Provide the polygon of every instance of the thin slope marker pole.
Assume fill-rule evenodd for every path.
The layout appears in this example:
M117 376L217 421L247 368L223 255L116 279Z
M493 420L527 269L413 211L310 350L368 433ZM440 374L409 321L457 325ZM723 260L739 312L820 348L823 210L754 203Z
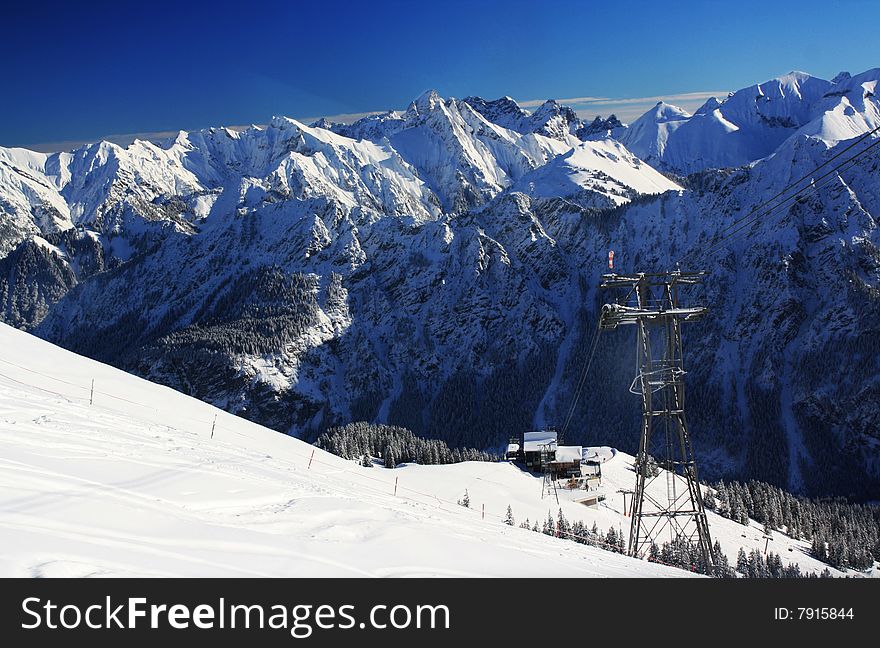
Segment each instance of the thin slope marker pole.
M311 452L309 463L307 469L311 469L309 468L311 467L313 458L314 458L315 451L313 448L312 454Z
M395 477L394 492L394 496L397 496L399 475Z
M90 406L93 405L94 387L94 379L92 379L91 382L90 399L90 403L89 401Z
M216 424L217 418L217 414L215 414L215 416L213 420L210 437L212 440L214 435Z

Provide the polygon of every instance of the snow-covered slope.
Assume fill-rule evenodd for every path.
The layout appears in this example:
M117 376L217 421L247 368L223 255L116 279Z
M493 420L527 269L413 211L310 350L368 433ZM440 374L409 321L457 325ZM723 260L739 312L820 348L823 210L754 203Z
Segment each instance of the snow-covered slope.
M637 195L648 195L680 190L679 186L631 154L624 146L612 139L604 139L579 144L569 152L559 156L520 179L513 189L541 198L560 197L570 197L585 193L591 197L590 207L614 207L625 203Z
M0 574L5 576L685 576L689 574L481 519L479 512L439 501L430 494L447 495L438 485L470 487L499 472L516 482L511 466L488 464L392 471L364 468L170 390L65 351L5 325L0 326ZM91 380L95 380L94 405L89 405ZM394 495L395 479L399 477L398 497Z
M542 480L506 463L471 462L442 466L405 465L395 470L363 467L231 415L189 397L71 353L0 324L0 575L5 576L586 576L688 576L687 572L639 561L500 523L508 505L518 520L542 521L561 507L569 520L627 529L619 489L632 487L631 457L620 454L603 464L605 503L593 510L562 497L561 504L541 496ZM739 547L763 549L764 539L756 524L746 527L709 513L712 533L733 560ZM773 550L808 571L825 567L805 554L805 544L774 533ZM468 490L471 509L454 504Z
M637 151L644 159L658 161L663 160L667 144L671 135L689 119L690 115L684 110L661 101L651 110L647 112L629 126L627 130L620 136L620 140L633 151Z

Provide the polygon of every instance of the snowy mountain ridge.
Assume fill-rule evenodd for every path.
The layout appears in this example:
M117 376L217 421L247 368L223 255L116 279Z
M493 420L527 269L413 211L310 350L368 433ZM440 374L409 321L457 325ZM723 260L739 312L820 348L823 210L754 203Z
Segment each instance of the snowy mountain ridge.
M879 67L854 76L842 73L829 82L802 72L792 72L772 80L742 89L723 99L711 98L692 115L676 107L662 102L630 125L620 139L633 153L648 162L682 174L713 168L735 167L755 162L772 154L790 138L806 135L818 137L829 143L851 139L880 124L880 104L875 96L875 88L880 75Z

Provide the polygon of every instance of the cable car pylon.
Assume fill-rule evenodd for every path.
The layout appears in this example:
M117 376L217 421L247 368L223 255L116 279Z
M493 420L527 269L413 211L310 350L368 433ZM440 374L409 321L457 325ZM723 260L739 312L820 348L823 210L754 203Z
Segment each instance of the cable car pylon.
M710 570L716 563L697 473L697 468L685 415L683 350L681 330L683 324L705 316L707 309L701 306L683 306L678 299L680 290L700 283L705 273L676 271L662 273L604 274L599 288L615 292L616 300L602 306L599 330L610 330L622 325L635 325L637 334L637 374L630 389L642 398L642 422L639 448L635 463L636 480L631 508L632 515L628 551L630 556L645 558L654 544L685 542L696 548ZM662 493L664 484L653 485L661 471L653 474L652 457L665 471L665 497Z

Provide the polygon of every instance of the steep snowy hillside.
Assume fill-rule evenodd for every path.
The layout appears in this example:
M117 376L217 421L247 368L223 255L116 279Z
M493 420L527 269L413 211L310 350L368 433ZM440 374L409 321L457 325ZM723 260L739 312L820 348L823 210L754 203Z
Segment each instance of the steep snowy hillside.
M541 521L561 507L569 521L627 529L619 488L632 487L631 457L620 453L603 465L605 502L595 510L570 501L563 491L561 504L541 496L542 480L505 463L472 462L442 466L405 465L395 470L363 467L228 414L196 400L68 352L0 324L0 548L0 575L14 576L685 576L689 573L501 524L508 505L519 520ZM758 525L744 526L709 513L711 531L732 561L739 548L763 550L765 541ZM771 549L808 572L825 568L806 554L807 546L776 532ZM468 490L471 509L454 504Z
M712 98L691 116L676 107L662 103L638 119L620 136L620 140L636 155L648 162L681 173L689 173L710 168L736 167L770 156L785 140L797 134L817 135L827 141L847 140L880 124L880 101L875 96L875 87L880 76L880 68L852 77L844 72L830 82L797 71L738 91L723 100Z
M691 117L687 112L677 107L661 101L654 108L632 123L620 137L620 141L643 158L654 162L665 161L664 156L667 144L671 135Z
M580 196L586 194L590 199L588 206L599 208L610 208L625 204L638 195L652 195L682 189L678 185L636 158L619 143L611 139L605 139L593 142L583 142L569 152L559 156L525 176L514 186L514 190L541 198Z
M58 193L57 188L47 174L46 155L22 149L0 148L0 215L0 257L8 254L18 242L31 235L62 230L72 226L69 207Z
M17 576L688 576L687 572L629 558L481 519L479 512L435 499L449 494L437 484L464 489L501 470L511 480L511 467L487 463L397 471L364 468L215 409L199 401L65 351L0 324L0 548L0 575ZM532 509L544 509L536 492L529 487ZM91 380L95 386L93 406L89 404ZM503 492L516 503L517 492Z
M689 417L704 477L757 478L804 493L876 499L880 488L880 437L874 420L880 403L880 352L875 323L880 315L880 242L876 224L880 202L877 156L868 156L834 176L821 191L750 227L741 238L707 254L708 243L724 228L841 150L877 120L870 72L836 79L815 103L819 85L799 75L761 91L789 108L767 108L741 131L755 133L787 115L802 127L778 125L782 144L748 167L703 171L672 181L608 136L582 142L570 131L550 136L533 129L532 116L567 119L563 110L523 111L509 102L445 99L427 92L406 110L368 117L349 125L305 125L283 118L240 132L220 128L180 135L161 146L138 142L125 149L104 143L49 157L18 151L4 153L10 179L1 186L5 253L0 256L0 312L4 321L83 354L122 367L277 430L310 440L330 426L358 420L393 423L459 447L500 448L511 436L538 425L560 424L568 410L603 297L596 288L612 248L616 267L628 271L666 270L686 254L693 268L708 271L707 284L692 297L710 308L710 318L685 330ZM571 426L571 440L635 451L640 408L628 389L633 377L633 341L625 330L604 335ZM666 152L683 128L711 107L689 117L661 105L665 130L644 124L624 131L652 142L664 130ZM619 128L610 119L595 128L607 135Z

